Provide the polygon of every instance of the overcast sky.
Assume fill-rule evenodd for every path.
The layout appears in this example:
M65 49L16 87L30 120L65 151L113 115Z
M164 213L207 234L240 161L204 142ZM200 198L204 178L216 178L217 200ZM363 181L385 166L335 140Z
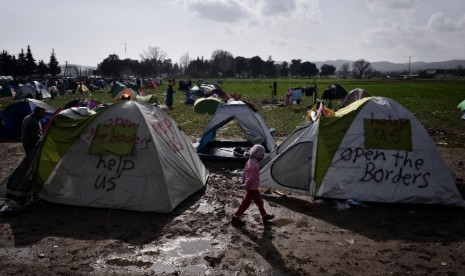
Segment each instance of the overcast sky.
M191 60L197 57L211 58L212 52L219 49L229 51L234 57L241 56L248 58L258 55L266 61L270 55L274 61L289 61L294 58L312 62L341 59L354 60L362 58L369 61L388 61L406 64L411 56L411 61L441 61L455 59L465 59L465 0L131 0L1 0L0 5L0 49L16 55L29 44L36 61L43 59L47 64L53 48L60 64L65 63L94 66L113 53L122 58L140 59L140 54L152 46L161 48L173 62L179 63L181 56L188 53Z

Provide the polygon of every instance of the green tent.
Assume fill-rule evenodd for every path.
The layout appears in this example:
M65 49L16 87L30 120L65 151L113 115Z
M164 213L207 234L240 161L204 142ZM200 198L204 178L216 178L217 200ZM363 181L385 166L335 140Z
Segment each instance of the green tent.
M132 88L124 87L125 88L121 90L114 96L114 100L117 101L122 101L124 98L129 97L130 100L132 101L136 100L136 97L139 96L139 92Z
M150 103L152 104L154 103L159 104L158 99L155 95L151 94L147 94L149 95L136 95L135 101L142 102Z
M198 113L205 114L205 113L210 114L214 114L218 106L221 102L221 99L218 98L213 96L209 96L211 97L203 98L198 98L194 103L194 111Z
M453 177L430 136L415 116L400 104L390 99L379 97L365 97L337 111L333 117L320 116L316 121L299 130L297 135L290 135L290 141L283 142L286 148L280 148L280 153L271 152L272 160L264 159L261 163L261 187L274 188L327 198L344 199L355 199L374 202L399 203L439 204L465 206L464 202L457 188Z
M126 86L118 82L115 82L112 87L110 91L111 94L114 99L118 94L118 93L126 88Z
M464 100L456 107L459 109L463 112L465 112L465 100Z

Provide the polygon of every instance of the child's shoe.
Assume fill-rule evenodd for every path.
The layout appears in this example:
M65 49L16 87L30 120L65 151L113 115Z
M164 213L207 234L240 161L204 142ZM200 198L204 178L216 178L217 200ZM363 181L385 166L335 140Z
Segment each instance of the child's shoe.
M241 219L241 218L235 215L233 215L231 221L231 223L235 226L241 226L245 224Z
M265 222L265 223L270 221L270 220L274 219L275 216L274 215L266 214L267 215L263 215L262 218L263 222Z

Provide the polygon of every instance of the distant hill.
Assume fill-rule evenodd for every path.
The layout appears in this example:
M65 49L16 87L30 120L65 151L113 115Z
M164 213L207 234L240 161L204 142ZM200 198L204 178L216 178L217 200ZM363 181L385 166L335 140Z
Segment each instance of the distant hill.
M420 71L418 70L439 69L454 69L460 66L465 67L465 60L458 60L453 60L437 62L410 62L410 72L413 73ZM381 61L377 62L370 62L373 69L383 72L396 71L407 71L409 64L407 63L394 63L386 61ZM319 68L324 64L332 65L336 67L336 70L339 70L344 63L348 63L352 69L354 61L348 60L326 60L328 61L316 62L312 62Z

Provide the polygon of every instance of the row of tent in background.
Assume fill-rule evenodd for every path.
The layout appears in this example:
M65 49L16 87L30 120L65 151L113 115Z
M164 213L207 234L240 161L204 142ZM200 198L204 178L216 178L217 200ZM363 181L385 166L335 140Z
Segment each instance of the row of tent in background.
M203 84L195 85L191 88L183 87L181 90L185 91L186 94L184 104L194 104L196 100L200 98L204 98L215 95L216 96L223 97L224 94L219 86L215 84L201 83ZM124 84L120 82L116 81L111 85L110 94L116 99L123 94L129 94L132 101L133 100L138 100L137 95L143 96L147 96L150 94L146 94L143 89L137 87L132 84ZM145 84L144 89L156 89L160 87L160 83L154 81L150 81ZM181 86L181 80L180 82L180 88Z
M56 110L52 107L44 102L28 99L25 101L19 101L11 105L1 112L3 122L0 126L0 137L8 139L21 137L21 122L24 117L30 114L36 105L42 105L47 111L46 116L43 120L43 125ZM219 106L224 102L235 99L225 94L219 86L210 84L202 84L199 86L194 86L190 91L190 95L186 94L186 103L190 103L194 102L194 111L203 114L214 114ZM324 91L322 99L342 99L339 107L342 108L357 100L371 96L368 92L360 88L354 88L348 94L343 87L337 84L333 84ZM121 101L124 97L128 96L130 100L136 100L142 102L154 103L159 104L158 100L156 96L151 94L144 94L142 90L136 90L135 88L129 87L118 82L114 82L110 92L115 101ZM99 103L93 100L79 99L66 104L64 108L69 108L75 106L87 107L92 108ZM465 119L465 100L456 107L463 111L462 118ZM315 114L315 106L310 110L308 115ZM314 116L307 116L308 120L313 119ZM316 95L316 89L313 89L313 95ZM329 105L324 108L331 108ZM293 90L299 90L300 88Z
M364 89L358 88L353 89L348 92L340 85L336 83L326 88L323 93L321 99L318 97L317 86L303 88L301 87L289 89L285 96L285 105L300 104L304 95L308 97L312 97L311 106L317 103L319 100L328 101L327 108L333 108L331 100L341 100L340 104L337 108L342 108L359 99L370 96L369 92L365 91ZM185 104L193 104L195 112L203 114L213 114L221 102L225 102L233 98L223 92L221 88L217 84L201 83L192 87L187 90L187 82L180 80L179 83L179 90L187 91L186 92ZM130 85L128 86L119 82L114 82L112 87L110 93L115 96L116 91L120 91L129 87L135 92L138 90L135 87ZM160 85L158 82L150 81L145 83L144 88L148 88L157 89ZM135 93L127 93L131 95L131 100L137 99Z
M318 88L316 85L314 86L302 88L302 87L293 88L289 88L285 96L285 105L300 104L304 96L311 97L310 106L314 105L320 100L327 101L327 108L333 108L332 100L342 100L340 104L337 108L341 108L346 106L354 101L371 95L363 89L359 88L354 88L348 92L345 88L338 84L334 83L324 89L321 99L318 95Z
M27 179L23 174L36 166L35 187L38 197L50 202L80 206L162 212L170 212L185 199L206 185L209 173L201 159L201 153L216 141L216 131L230 121L236 120L250 145L263 143L268 153L267 157L260 163L262 186L316 196L338 199L356 199L362 201L393 203L440 204L459 206L465 206L449 170L428 133L414 115L395 101L380 97L365 97L336 112L336 116L323 118L324 112L314 121L306 121L278 146L269 132L269 128L260 115L243 102L239 101L221 103L206 127L198 144L193 145L171 117L156 105L131 101L116 103L104 107L95 112L81 112L80 108L74 109L81 116L69 116L75 112L63 111L51 119L54 123L48 125L43 141L38 145L36 159L25 159L12 176L2 187L14 194L27 193L20 179ZM380 132L401 134L401 143L394 136L376 137ZM124 139L111 140L117 136Z
M13 97L18 100L20 99L29 98L43 99L52 97L53 93L56 95L62 95L76 93L87 93L108 87L109 85L102 79L93 81L91 84L84 84L84 82L77 82L73 80L64 80L67 82L66 85L60 80L48 81L41 82L37 81L32 81L25 84L19 84L16 87L10 84L2 86L0 93L0 97Z
M332 100L341 100L340 105L334 108L342 108L347 106L357 100L367 97L372 96L369 92L361 88L354 88L348 92L339 84L336 83L331 85L325 89L321 98L322 101L326 101L328 102L326 106L331 109L333 107ZM316 104L318 99L317 89L315 85L314 87L300 88L290 88L286 96L290 98L289 102L286 99L286 105L290 105L292 100L296 103L300 102L302 98L302 93L306 96L313 97L312 105ZM461 110L462 114L460 118L465 119L465 100L458 104L457 108Z
M36 106L43 107L46 111L45 116L41 121L42 127L45 127L50 118L57 112L74 107L85 107L91 110L102 104L108 105L108 103L101 103L95 100L83 98L81 99L75 99L68 102L61 108L57 110L57 109L43 101L32 98L26 97L21 100L14 102L1 111L0 122L0 138L5 139L17 139L21 137L21 127L22 121L27 115L31 114ZM111 95L115 102L119 102L127 96L129 100L151 103L158 103L158 100L155 95L140 93L144 90L138 90L121 85L114 85L110 91ZM44 94L47 99L49 94Z
M0 138L8 140L21 138L21 134L22 122L25 117L32 113L36 106L40 106L46 110L44 118L40 121L42 128L46 128L47 124L56 113L74 107L85 107L91 109L93 109L102 103L91 99L78 99L72 100L67 103L61 108L57 110L56 108L43 101L31 98L26 98L26 99L14 102L1 111L0 130Z
M56 111L53 107L41 101L27 98L25 101L19 101L10 105L1 112L3 122L0 126L0 137L8 139L15 139L21 137L21 123L23 118L31 113L35 106L43 106L46 110L46 115L42 120L42 125L45 126L47 122ZM199 86L195 86L190 90L190 94L186 94L186 103L194 101L194 111L203 114L214 114L217 110L219 106L228 101L233 103L237 100L224 93L219 86L212 84L202 84ZM159 104L157 97L151 94L144 94L142 90L127 86L115 81L109 93L116 102L122 101L122 99ZM345 97L341 103L341 108L346 106L359 99L370 96L365 90L358 88L352 90L348 93L340 86L336 84L326 89L323 98L328 99L337 99L345 95ZM62 109L67 109L73 107L85 107L92 109L101 103L94 100L86 99L77 99L67 103ZM235 111L229 111L230 114L239 114L236 119L240 121L248 117L245 107L240 107ZM255 119L260 126L266 124L261 120ZM204 147L206 143L202 142L200 148ZM249 118L259 116L256 113L255 116L249 116ZM224 120L225 125L230 120ZM205 149L203 153L210 151ZM213 128L217 129L218 125ZM249 103L247 107L251 107ZM210 128L207 125L206 129ZM255 111L253 107L251 110ZM313 111L314 107L309 113Z
M370 96L370 93L360 88L353 89L348 92L341 86L338 84L333 84L325 89L321 99L319 99L316 86L303 88L302 87L290 88L285 95L285 106L296 104L300 104L304 95L311 98L309 107L311 107L320 101L328 101L327 108L333 108L331 100L341 100L340 104L337 108L342 108L359 99ZM232 98L226 94L217 85L203 85L199 87L195 86L190 90L192 101L194 104L194 111L203 114L214 114L218 106L224 101L230 100Z
M27 93L32 93L37 90L41 90L44 98L50 98L50 92L44 88L42 84L38 82L34 82L22 86L15 98L22 99L15 102L6 107L1 113L0 128L0 138L5 139L17 139L21 137L21 128L22 120L34 110L35 106L40 106L46 109L46 114L41 123L44 128L46 124L57 110L47 103L37 99L26 97ZM143 89L137 89L137 87L123 84L119 82L114 82L109 92L114 102L119 102L125 100L144 102L152 104L160 104L157 95L145 93ZM212 95L213 91L220 91L218 86L206 84L203 84L199 87L195 85L191 91L190 100L203 99L208 95ZM87 98L73 100L65 104L59 111L73 107L85 107L91 109L103 103ZM153 81L145 83L147 87L158 87L160 84ZM83 85L81 89L85 93L90 91ZM201 103L197 108L203 108ZM198 111L200 114L204 111ZM211 108L210 106L205 108Z

